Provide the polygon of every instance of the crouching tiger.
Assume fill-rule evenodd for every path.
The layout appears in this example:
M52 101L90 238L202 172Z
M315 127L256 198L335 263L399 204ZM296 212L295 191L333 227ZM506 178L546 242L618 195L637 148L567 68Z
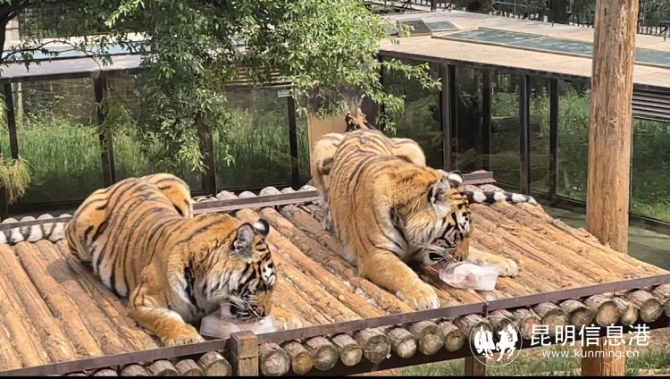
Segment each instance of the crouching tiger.
M489 263L500 267L502 276L517 276L518 266L515 260L469 248L471 225L469 201L497 201L505 199L535 203L534 199L516 194L482 194L465 191L462 174L455 172L450 173L422 165L414 164L396 156L383 133L372 130L358 130L346 134L334 153L326 192L330 214L335 232L342 243L350 261L357 264L359 273L376 284L387 289L417 310L440 307L440 303L433 288L421 280L409 264L414 262L429 265L442 264L454 260L466 260L478 263Z
M278 277L266 239L271 226L262 219L253 224L242 222L226 214L211 213L192 216L192 202L187 186L185 191L162 187L143 178L129 178L93 193L80 205L65 229L65 236L73 255L90 266L103 283L120 297L128 297L129 315L141 326L158 337L165 346L204 341L193 325L222 305L229 307L229 313L242 320L255 320L273 313L281 328L292 328L301 326L292 316L272 306L272 298Z

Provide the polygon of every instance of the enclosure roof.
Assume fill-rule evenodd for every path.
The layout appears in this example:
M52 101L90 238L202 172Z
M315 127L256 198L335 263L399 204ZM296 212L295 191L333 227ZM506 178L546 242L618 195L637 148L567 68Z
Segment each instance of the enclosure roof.
M71 257L64 239L54 243L44 239L34 242L19 242L13 245L0 244L0 322L9 333L0 333L0 371L16 368L155 348L159 344L128 317L124 305L84 267ZM527 204L500 203L490 206L472 204L474 228L472 247L519 260L520 272L517 278L500 278L495 291L483 292L453 288L440 281L433 268L422 268L422 276L435 287L443 307L530 295L609 282L667 274L665 270L605 247L583 229L573 228L545 213L542 208ZM310 202L269 207L246 208L232 212L238 219L249 222L263 216L273 226L268 240L276 249L274 257L280 276L275 305L297 315L305 325L321 325L412 312L411 308L395 296L357 275L355 268L344 260L341 246L334 236L322 231L320 206ZM536 319L546 324L562 318L573 324L574 304L570 307L546 305L513 315L525 318L518 323ZM640 316L659 319L666 298L649 288L641 294L616 293L619 298L654 300L655 308ZM469 334L469 325L463 317L440 324L445 334L454 330ZM586 299L584 303L598 318L602 303L590 303ZM235 198L234 194L225 191L218 194L217 199ZM279 192L273 188L265 188L260 195L272 195ZM615 304L612 322L619 321L619 312ZM488 184L470 189L498 189ZM254 197L254 193L242 192L238 197ZM433 325L432 320L422 326ZM632 321L639 319L636 312Z
M420 26L422 32L410 37L398 39L399 43L394 45L389 39L381 42L380 49L381 54L427 61L475 64L501 68L511 68L544 74L551 73L571 77L590 78L592 68L591 59L592 53L593 29L582 27L511 18L458 11L442 11L438 12L394 15L388 18ZM643 86L670 88L670 43L659 36L637 35L636 40L637 51L634 72L634 83Z

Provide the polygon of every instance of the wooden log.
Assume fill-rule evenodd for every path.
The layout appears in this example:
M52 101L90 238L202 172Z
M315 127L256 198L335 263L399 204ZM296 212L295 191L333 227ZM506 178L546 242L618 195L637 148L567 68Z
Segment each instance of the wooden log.
M628 300L639 308L639 316L642 321L646 323L650 323L657 320L663 312L663 304L650 293L643 290L636 290L627 295L626 298Z
M72 377L77 376L88 376L86 373L82 372L76 372L74 373L70 373L64 376Z
M448 352L454 352L460 350L463 346L466 340L466 334L450 321L441 321L437 324L441 329L444 336L444 347Z
M0 334L3 334L3 339L7 339L9 343L2 347L2 351L6 353L3 365L10 366L7 368L19 368L22 366L37 366L49 363L49 358L40 343L39 337L30 319L27 318L9 283L10 279L0 275L0 319L3 329ZM20 358L23 364L15 362Z
M291 341L284 344L283 347L287 353L291 361L291 366L292 370L295 374L302 375L306 374L313 368L314 364L313 359L311 355L300 342L296 341Z
M339 354L336 347L325 337L313 337L304 344L313 359L315 369L322 371L327 371L333 368L339 359Z
M332 317L337 322L349 321L362 318L352 310L343 304L344 303L365 301L351 292L340 291L337 295L330 293L337 285L334 280L330 281L331 287L326 289L314 284L320 282L324 279L318 276L309 276L301 271L291 260L295 254L295 256L302 254L288 239L280 234L272 228L267 239L276 246L278 254L273 255L276 265L281 265L287 277L297 287L313 302L312 305L316 308ZM254 222L258 220L260 216L248 209L243 209L236 212L236 216L241 220L249 222ZM283 253L290 250L293 254L289 257L284 257ZM317 267L313 262L305 264Z
M620 315L620 324L627 326L633 325L637 321L639 313L638 307L627 300L619 297L613 297L612 299L615 303L617 307L618 311Z
M129 347L138 350L143 348L142 344L137 344L131 339L127 339L124 332L113 320L109 320L96 304L90 295L83 290L73 273L66 263L61 257L56 248L49 241L43 240L35 244L42 260L48 268L50 274L57 283L61 292L66 293L81 313L88 330L100 340L98 343L106 354L115 354L127 352Z
M301 246L301 241L308 240L317 241L311 247L310 258L343 279L350 282L352 286L361 290L374 301L377 306L388 313L394 314L414 311L411 307L390 293L381 289L366 279L360 277L351 264L334 256L333 250L340 251L342 246L334 237L326 233L315 233L318 229L314 229L314 222L317 228L321 226L311 215L295 206L283 206L280 213L287 218L280 217L273 209L265 208L260 212L272 225L276 229L292 241ZM335 246L329 250L325 246ZM300 229L293 227L297 225Z
M485 331L493 332L493 329L489 322L486 319L479 315L473 314L466 315L457 317L453 320L454 325L456 326L463 332L467 339L470 339L473 331L475 327L481 328Z
M277 282L277 294L273 298L273 303L283 309L294 309L296 313L290 313L306 322L306 326L311 325L321 325L333 323L333 319L322 311L315 308L301 295L299 290L294 286L286 276L282 267L277 267L278 272L284 279Z
M232 367L230 363L219 353L215 351L211 351L201 356L198 361L199 365L202 369L204 376L231 376L232 372Z
M82 266L81 262L73 258L70 254L65 241L59 241L56 245L61 255L81 286L98 305L107 317L111 320L114 325L123 330L127 339L134 342L137 345L141 345L141 350L152 349L158 348L159 344L145 331L137 325L128 315L127 309L117 297L98 279L94 277L91 270Z
M620 318L619 312L616 304L611 297L600 294L601 295L595 295L590 297L585 300L585 305L595 312L595 320L598 325L605 327L609 325L616 324Z
M389 340L385 333L378 328L363 329L355 334L355 339L363 350L363 354L370 362L377 363L387 358L391 350L391 345Z
M529 340L532 338L533 332L541 323L541 318L530 309L521 308L516 310L512 313L514 317L517 321L520 332L523 338Z
M149 365L148 369L152 376L179 376L178 370L174 366L169 360L162 359L155 361Z
M15 246L16 253L23 266L25 271L41 296L43 298L53 314L57 315L66 332L74 345L79 345L78 352L86 356L99 356L104 355L103 351L99 345L97 340L102 340L102 335L93 336L90 331L86 328L87 323L84 316L71 299L59 288L58 284L49 273L49 271L37 250L30 244L20 244Z
M120 373L120 376L151 376L150 372L144 367L142 365L138 364L130 364L122 369Z
M40 337L32 323L32 316L23 310L23 305L10 283L14 278L0 275L0 324L4 330L0 330L0 339L3 343L0 349L2 353L2 367L8 369L41 365L49 363L49 358L41 344ZM11 250L7 252L2 249L0 253L0 257L12 259L14 254ZM0 245L1 249L7 246Z
M563 328L569 321L568 313L553 303L544 302L533 306L533 310L541 319L541 324L548 327L549 336L555 336L558 329Z
M560 303L560 307L568 314L569 318L569 322L575 326L575 327L580 328L583 326L587 326L591 324L595 316L595 312L591 310L578 300L570 299L564 301Z
M660 301L664 303L670 300L670 284L661 284L663 285L656 286L652 291L654 296L656 296Z
M315 244L313 241L301 240L301 236L291 235L285 235L281 233L289 229L295 230L295 227L288 228L287 224L289 220L279 220L280 215L275 211L273 217L266 216L267 213L272 213L273 209L267 207L267 211L261 213L263 217L267 217L274 228L279 232L276 236L275 241L280 243L282 249L282 253L286 253L294 267L296 267L306 275L319 279L320 284L330 293L336 297L343 305L355 312L362 318L380 317L385 315L384 313L354 293L351 288L344 284L343 280L319 265L302 252L311 252ZM274 225L281 224L282 231ZM250 218L259 217L257 214L253 216L249 215Z
M495 310L488 315L487 320L491 326L493 331L494 335L496 335L501 331L506 329L510 326L518 330L518 327L516 321L512 315L508 312L506 313L501 310Z
M175 365L179 376L203 376L203 372L200 366L192 359L180 359Z
M433 355L439 351L444 347L444 335L441 328L431 321L425 320L414 323L409 326L409 330L415 337L417 341L419 351L423 354L427 356Z
M414 356L417 350L417 344L416 337L406 329L401 327L391 327L387 329L386 334L390 342L393 353L401 358L405 358L406 359Z
M340 357L340 361L347 367L354 366L360 362L363 356L363 350L359 345L350 335L346 334L339 334L332 337L332 341L336 348L338 349Z
M670 317L670 284L665 284L658 286L653 290L653 294L659 298L664 304L664 311L666 316Z
M119 376L117 372L116 371L112 369L106 368L106 369L97 370L93 376ZM123 372L121 376L150 376L147 374L143 374L138 372L138 373L131 375L123 375Z
M281 376L289 372L291 368L291 361L288 353L277 344L275 343L264 343L259 346L259 360L261 373L265 376Z

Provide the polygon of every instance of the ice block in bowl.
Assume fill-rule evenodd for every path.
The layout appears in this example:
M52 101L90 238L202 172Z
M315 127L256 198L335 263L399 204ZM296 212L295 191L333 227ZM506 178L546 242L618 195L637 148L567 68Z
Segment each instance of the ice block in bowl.
M440 279L451 286L456 288L480 290L485 291L491 291L495 289L496 284L499 273L499 267L492 265L479 265L469 262L452 262L439 268Z
M226 307L222 307L218 310L202 318L200 328L200 334L207 337L227 339L232 333L240 331L250 331L256 334L262 334L276 331L279 329L276 325L276 320L271 314L257 321L253 322L238 320L231 316Z

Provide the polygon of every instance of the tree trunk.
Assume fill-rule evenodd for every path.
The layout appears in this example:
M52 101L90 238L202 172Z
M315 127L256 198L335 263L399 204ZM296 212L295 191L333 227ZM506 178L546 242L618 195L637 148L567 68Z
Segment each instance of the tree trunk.
M622 253L627 253L628 238L632 125L632 106L633 74L638 8L638 0L597 0L595 20L591 86L592 90L589 142L588 181L586 219L587 230L598 238L601 242ZM625 345L615 346L606 345L605 338L600 338L598 345L583 346L582 376L623 376L625 372Z

